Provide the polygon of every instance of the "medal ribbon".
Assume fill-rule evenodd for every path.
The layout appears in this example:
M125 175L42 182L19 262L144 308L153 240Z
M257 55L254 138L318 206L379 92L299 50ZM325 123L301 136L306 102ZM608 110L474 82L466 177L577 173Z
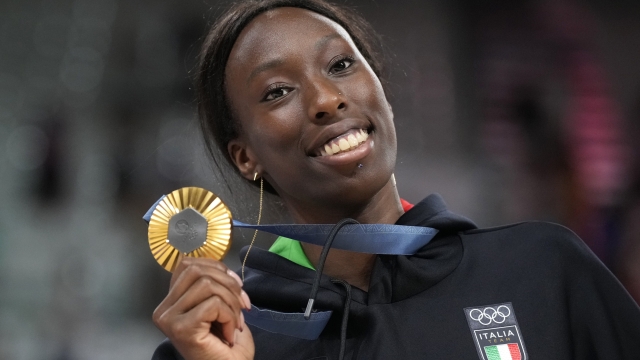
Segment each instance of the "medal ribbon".
M355 225L345 225L336 236L332 248L370 254L403 255L412 255L425 245L437 234L438 230L426 227L380 224L359 224ZM266 232L319 246L323 246L327 236L334 225L330 224L286 224L264 225L253 225L233 220L233 227L248 228Z

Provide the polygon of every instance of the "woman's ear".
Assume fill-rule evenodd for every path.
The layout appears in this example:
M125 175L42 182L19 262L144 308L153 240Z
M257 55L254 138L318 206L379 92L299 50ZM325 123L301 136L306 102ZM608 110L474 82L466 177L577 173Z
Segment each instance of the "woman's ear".
M228 144L228 152L231 159L242 175L244 177L249 180L253 180L255 173L262 174L262 169L258 162L258 160L252 150L240 139L233 139Z

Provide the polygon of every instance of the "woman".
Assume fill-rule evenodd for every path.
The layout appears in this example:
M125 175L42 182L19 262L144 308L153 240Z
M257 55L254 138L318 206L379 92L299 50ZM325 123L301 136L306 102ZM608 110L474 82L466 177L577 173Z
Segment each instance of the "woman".
M364 224L395 224L438 228L438 236L411 256L375 255L333 249L322 262L321 247L284 240L285 245L271 251L253 249L247 259L243 282L220 262L186 258L174 272L169 293L153 314L155 324L169 337L154 353L156 359L359 359L519 359L640 359L640 311L615 279L571 231L553 224L531 223L481 230L468 220L447 211L439 197L432 195L413 207L401 202L392 176L397 152L393 116L380 79L381 69L364 22L348 11L319 1L272 0L237 4L214 26L204 45L198 82L200 119L206 136L247 181L264 181L279 195L296 224L333 224L350 217ZM314 307L318 314L329 314L316 339L290 330L302 323L296 315L305 311L317 268L322 274ZM277 330L255 321L261 309L268 309L271 319L286 324Z

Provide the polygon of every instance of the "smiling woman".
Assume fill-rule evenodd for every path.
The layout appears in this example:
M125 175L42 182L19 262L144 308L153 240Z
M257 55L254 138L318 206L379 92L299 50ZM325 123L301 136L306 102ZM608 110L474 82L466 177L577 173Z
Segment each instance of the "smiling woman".
M529 223L479 231L471 221L448 211L439 196L430 196L415 206L400 200L393 177L397 144L392 111L381 82L381 67L369 26L353 12L318 0L270 0L238 2L214 25L204 44L197 83L201 127L214 158L223 158L246 180L262 179L281 199L297 224L346 224L355 220L362 224L375 224L378 234L388 234L378 251L346 251L331 247L331 236L324 252L322 247L281 237L270 251L255 249L246 259L245 281L215 260L185 258L174 271L169 293L153 314L155 323L169 337L156 351L154 359L357 359L528 358L563 359L574 358L631 359L640 357L640 311L611 274L594 257L571 231L553 224ZM390 248L426 227L437 229L438 236L414 252L394 252ZM368 238L353 231L346 239L355 243ZM391 233L389 224L404 225L404 234Z
M227 148L234 165L245 178L252 179L257 172L271 185L282 199L296 222L305 223L335 223L341 219L369 209L369 204L378 197L396 198L396 213L381 208L374 214L366 214L380 223L380 214L390 215L386 222L394 223L401 213L396 193L390 178L395 164L396 142L392 113L380 81L346 30L330 19L305 9L283 7L260 14L243 29L230 53L225 72L226 95L240 128L238 136L228 142ZM331 149L332 155L316 156L323 149ZM356 133L361 133L362 144L358 144ZM349 143L350 135L354 146Z

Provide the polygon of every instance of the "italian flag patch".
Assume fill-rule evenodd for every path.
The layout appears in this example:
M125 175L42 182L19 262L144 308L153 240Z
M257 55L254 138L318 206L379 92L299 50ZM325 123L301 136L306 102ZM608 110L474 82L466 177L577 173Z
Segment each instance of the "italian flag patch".
M504 344L488 346L485 346L484 349L487 356L487 360L521 360L521 353L517 343L511 343L507 344Z
M488 305L463 308L475 344L478 356L480 360L528 360L528 356L512 303L511 302Z

